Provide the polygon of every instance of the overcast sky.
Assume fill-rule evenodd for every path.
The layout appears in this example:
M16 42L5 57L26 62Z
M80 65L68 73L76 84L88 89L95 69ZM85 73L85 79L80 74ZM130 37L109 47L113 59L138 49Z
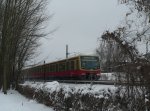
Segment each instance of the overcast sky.
M48 10L47 12L49 15L53 13L55 13L53 17L47 25L49 29L50 30L59 27L57 31L53 34L47 37L51 39L47 39L41 40L42 45L39 49L40 54L39 57L35 58L35 62L37 62L45 59L47 63L48 62L53 61L60 59L65 58L65 47L67 43L69 45L69 49L70 55L79 54L92 54L98 45L98 41L97 40L105 30L112 30L116 29L123 20L127 11L127 7L123 5L118 4L118 0L52 0L48 6Z

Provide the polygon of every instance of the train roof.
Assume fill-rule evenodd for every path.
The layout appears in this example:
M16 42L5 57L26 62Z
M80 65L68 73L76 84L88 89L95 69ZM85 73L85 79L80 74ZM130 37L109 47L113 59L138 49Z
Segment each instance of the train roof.
M62 59L55 61L47 63L45 63L45 65L50 63L54 63L64 61L70 59L68 60L76 58L83 56L89 56L93 57L91 56L97 57L99 56L91 55L78 55L76 56L71 57L63 59Z

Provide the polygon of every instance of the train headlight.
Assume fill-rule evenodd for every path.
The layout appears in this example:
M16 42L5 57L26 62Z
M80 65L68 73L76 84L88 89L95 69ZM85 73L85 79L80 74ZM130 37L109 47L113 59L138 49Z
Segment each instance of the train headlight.
M100 73L97 73L99 74L95 74L98 76L100 76Z

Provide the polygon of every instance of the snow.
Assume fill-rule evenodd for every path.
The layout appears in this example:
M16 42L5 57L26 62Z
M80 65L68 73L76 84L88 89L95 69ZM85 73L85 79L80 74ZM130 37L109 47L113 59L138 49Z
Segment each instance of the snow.
M53 109L42 104L37 103L36 101L27 99L20 94L16 91L12 90L9 90L7 95L4 95L0 90L0 111L54 111Z
M95 93L100 91L103 90L111 89L112 90L116 89L117 88L113 85L103 85L93 84L95 85L87 84L67 84L63 83L60 85L63 85L65 87L70 87L70 88L75 90L75 92L79 92L77 91L82 90L82 93L86 94L84 93L90 93L88 92L92 93Z
M108 90L115 91L117 87L116 87L113 85L106 85L90 84L72 84L64 83L60 83L56 81L50 82L30 82L28 81L23 84L21 85L28 86L37 90L42 90L46 92L53 93L54 91L59 92L60 90L64 90L63 91L65 95L65 97L69 96L69 93L73 93L71 94L78 93L85 94L89 93L87 94L91 94L95 95L93 94L103 95L104 90L106 93ZM101 97L100 95L99 97Z
M137 70L140 70L141 68L141 66L137 66Z
M111 72L112 73L101 73L100 81L101 80L110 80L115 81L116 79L115 74Z
M127 43L124 41L121 43L124 45Z

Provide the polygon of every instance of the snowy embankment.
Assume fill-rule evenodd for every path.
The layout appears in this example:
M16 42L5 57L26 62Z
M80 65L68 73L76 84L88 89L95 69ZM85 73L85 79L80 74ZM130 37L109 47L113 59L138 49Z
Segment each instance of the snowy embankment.
M111 72L112 73L101 73L100 81L101 80L110 80L115 81L116 79L115 74Z
M13 90L9 90L7 95L4 95L0 90L0 111L53 111L52 109L42 104L37 103L36 101L27 99L21 95L17 92Z
M106 91L110 90L113 91L117 88L113 85L102 85L94 84L96 85L86 84L72 84L64 83L60 83L56 81L52 81L54 82L44 82L46 83L42 82L26 82L23 84L21 85L24 86L30 86L28 87L33 88L37 90L40 90L51 93L55 92L59 92L60 90L64 90L62 91L66 94L71 93L75 93L80 92L82 94L89 94L87 93L93 94L97 94L102 95L100 94L104 92L102 91Z
M102 85L78 84L65 84L59 83L56 81L53 82L48 82L44 83L40 82L25 82L25 83L20 85L19 92L30 98L36 99L38 102L43 103L48 106L52 106L56 111L69 111L76 110L74 111L82 110L91 111L95 111L101 109L108 109L109 106L110 108L109 104L112 105L111 101L113 100L109 97L113 97L112 96L116 90L116 87L112 85Z

